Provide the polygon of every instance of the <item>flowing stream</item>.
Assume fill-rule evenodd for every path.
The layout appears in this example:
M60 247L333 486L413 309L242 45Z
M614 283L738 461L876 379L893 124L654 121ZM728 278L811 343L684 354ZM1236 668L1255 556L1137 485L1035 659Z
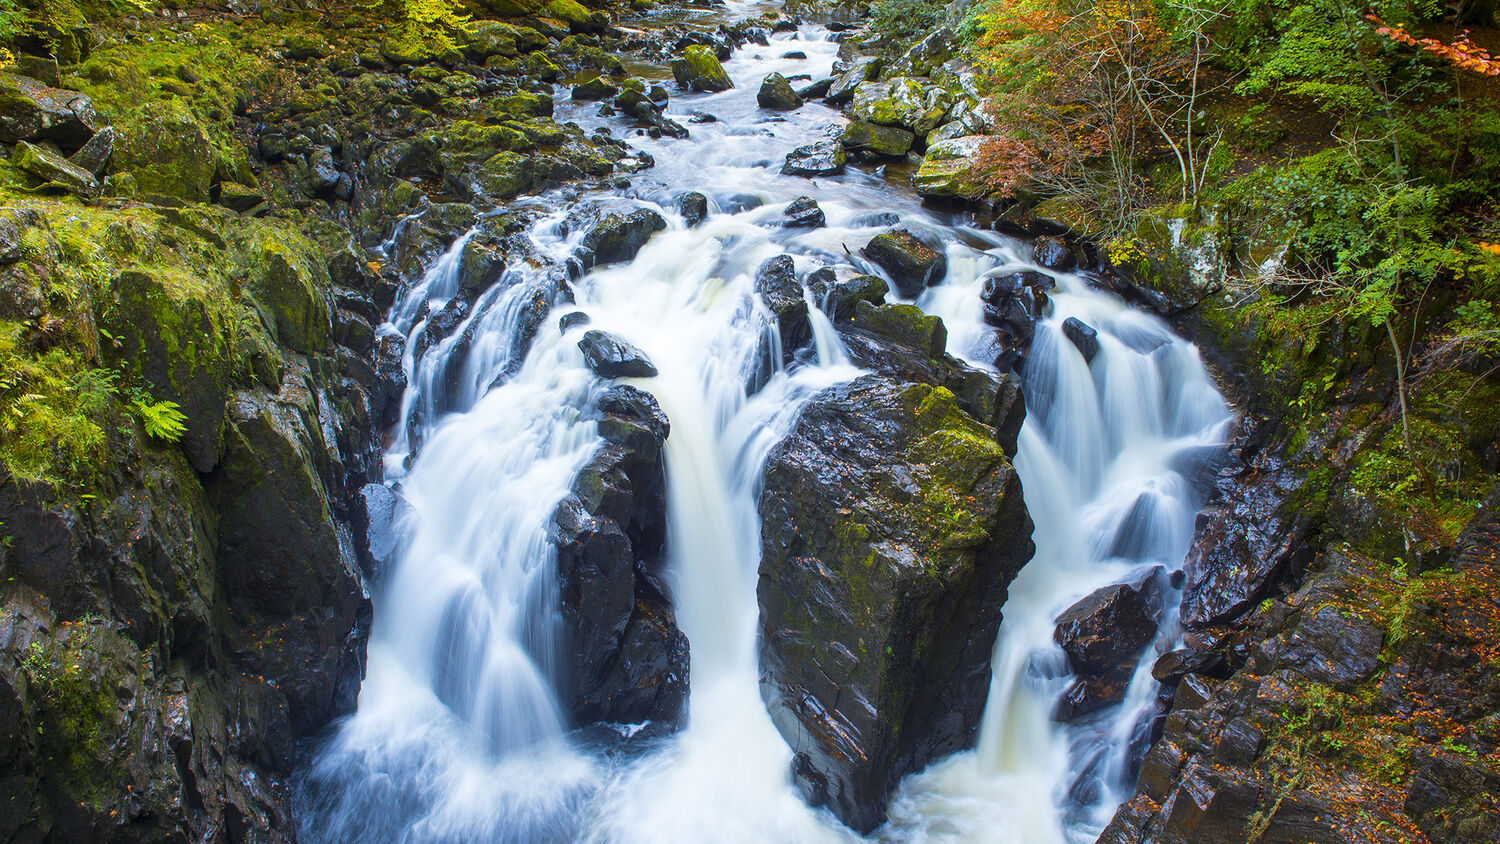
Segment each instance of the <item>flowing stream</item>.
M758 483L763 460L816 391L856 376L828 323L815 324L816 349L747 398L745 388L770 317L753 293L753 273L770 256L792 253L799 273L848 262L889 213L947 243L948 278L916 301L949 326L949 352L970 359L983 345L979 292L985 272L1030 267L1023 244L923 208L911 193L864 169L816 181L778 175L787 151L838 131L844 118L817 103L785 115L757 109L754 95L765 74L827 76L839 45L810 24L740 51L725 65L738 87L722 93L675 96L668 115L714 114L685 140L630 139L657 161L626 189L582 198L657 209L668 221L631 262L597 268L573 283L577 304L557 303L524 354L514 341L540 270L517 266L478 299L460 331L416 354L425 320L457 294L460 240L401 296L381 330L408 336L403 420L386 454L387 479L410 505L399 525L400 557L378 588L368 670L356 710L319 746L302 779L300 833L307 842L838 842L857 838L827 813L807 808L789 780L790 751L773 726L759 695L757 656ZM1156 710L1149 648L1123 704L1062 727L1049 719L1053 702L1069 681L1065 659L1051 639L1054 616L1099 586L1136 579L1156 566L1180 569L1202 494L1188 483L1193 462L1222 446L1230 415L1191 347L1150 316L1063 274L1024 371L1028 414L1016 463L1035 525L1036 556L1013 584L994 658L994 678L978 745L905 780L875 840L1042 843L1092 840L1133 787L1132 753ZM670 737L624 742L641 725L571 732L555 698L560 622L549 517L601 440L586 413L604 388L557 317L574 309L648 353L661 374L630 382L654 394L667 416L668 566L677 618L692 647L688 725ZM567 201L556 193L533 200L554 210L529 231L538 251L562 261L583 233L560 234ZM781 207L802 194L818 200L829 225L813 230L776 227ZM1089 365L1060 332L1069 315L1097 328L1102 349ZM691 189L710 196L710 218L690 230L675 211L677 196ZM559 98L559 118L620 131L623 124ZM457 379L449 370L458 336L473 338ZM1170 612L1151 650L1168 649L1177 635Z

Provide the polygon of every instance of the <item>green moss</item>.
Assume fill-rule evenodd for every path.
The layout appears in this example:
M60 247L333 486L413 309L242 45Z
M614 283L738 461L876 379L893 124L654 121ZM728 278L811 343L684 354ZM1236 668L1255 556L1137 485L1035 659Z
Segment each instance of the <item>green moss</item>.
M87 617L82 623L64 624L57 639L32 641L21 666L39 705L39 749L59 778L59 785L81 802L93 803L114 784L106 780L109 770L106 764L108 727L114 723L115 705L111 692L113 685L110 643L105 641L107 634L99 623Z

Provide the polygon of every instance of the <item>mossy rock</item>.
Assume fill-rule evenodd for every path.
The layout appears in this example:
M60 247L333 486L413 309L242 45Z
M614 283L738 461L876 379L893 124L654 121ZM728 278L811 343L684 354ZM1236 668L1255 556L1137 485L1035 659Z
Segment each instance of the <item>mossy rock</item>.
M540 0L475 0L480 5L500 17L509 18L515 18L530 17L540 12L544 5Z
M680 87L705 92L718 92L734 87L733 83L717 57L709 48L699 45L692 45L685 50L683 57L672 61L671 66L675 80Z
M110 283L100 325L116 342L114 353L130 376L148 384L153 399L177 402L186 418L182 446L197 470L206 473L216 465L221 443L226 404L234 373L233 337L235 316L232 303L214 294L205 282L135 269L118 272Z
M913 304L889 304L877 307L864 299L855 304L854 325L871 333L917 351L929 358L941 358L945 351L947 339L946 328L940 317L927 314Z
M552 0L545 6L545 13L566 23L570 31L577 33L587 33L602 32L608 29L608 18L602 12L592 12L575 0Z
M323 263L305 256L296 254L282 244L268 240L264 244L250 279L251 288L257 300L268 310L280 341L289 348L304 355L327 350L332 330L330 307L325 292L329 284Z
M112 171L131 174L139 195L158 195L193 202L208 202L216 170L214 150L204 126L179 99L145 104L133 112L117 127L119 134L112 160Z
M976 198L986 193L987 189L982 176L974 170L975 157L987 139L983 137L964 137L938 143L929 148L913 180L913 185L919 195L934 198Z
M840 138L843 145L852 151L863 152L892 157L904 156L911 148L915 141L915 134L901 127L883 126L864 121L852 121L845 129Z

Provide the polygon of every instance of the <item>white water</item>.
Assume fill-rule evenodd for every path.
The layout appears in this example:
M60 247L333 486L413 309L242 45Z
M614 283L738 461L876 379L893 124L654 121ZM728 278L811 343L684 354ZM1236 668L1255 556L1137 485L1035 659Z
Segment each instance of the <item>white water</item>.
M661 374L630 382L654 394L668 418L668 565L678 623L692 646L688 726L675 736L620 753L564 724L554 698L558 637L555 554L545 534L550 514L600 440L584 413L606 384L585 369L574 332L560 332L561 303L543 323L524 362L513 359L512 338L540 271L517 268L478 300L465 326L417 359L409 342L402 416L421 421L418 441L401 425L386 454L387 477L410 503L399 563L377 594L368 674L356 714L343 721L309 766L302 834L309 841L830 842L855 839L830 814L807 808L789 782L790 753L765 712L758 685L755 582L760 540L756 503L761 464L812 393L855 376L830 324L814 317L815 351L748 399L744 388L768 315L753 295L753 274L764 259L789 251L802 275L821 265L846 265L872 233L859 218L890 211L949 242L950 278L917 302L948 322L952 354L972 355L983 337L978 290L986 270L1022 264L1018 244L988 232L956 229L867 171L811 181L777 175L784 153L838 128L838 115L814 103L791 115L770 115L753 104L760 78L773 71L826 76L837 47L815 26L748 47L726 65L738 86L733 92L676 97L670 112L710 111L722 122L696 125L689 141L631 140L658 161L623 196L670 220L631 263L596 269L574 284L578 310L646 352ZM1172 456L1188 446L1221 442L1228 415L1191 348L1159 323L1065 276L1027 366L1028 417L1016 462L1036 527L1037 556L1013 585L995 655L995 674L979 745L906 780L877 839L892 841L1090 841L1130 787L1126 748L1154 698L1147 657L1125 703L1065 729L1049 722L1052 702L1068 681L1062 653L1051 643L1052 617L1092 590L1158 564L1179 568L1199 503L1173 468ZM384 330L414 337L455 292L459 242L397 303ZM786 202L804 193L819 200L830 225L811 231L769 226ZM1102 349L1090 368L1058 331L1070 314L1098 328ZM561 260L580 237L558 235L561 210L531 230L539 251ZM686 189L710 195L715 213L691 231L670 209ZM456 395L444 395L443 366L465 328L474 339ZM622 128L560 100L561 119ZM1141 494L1157 504L1148 519L1125 517ZM1085 770L1088 795L1068 795ZM777 58L794 49L808 59Z

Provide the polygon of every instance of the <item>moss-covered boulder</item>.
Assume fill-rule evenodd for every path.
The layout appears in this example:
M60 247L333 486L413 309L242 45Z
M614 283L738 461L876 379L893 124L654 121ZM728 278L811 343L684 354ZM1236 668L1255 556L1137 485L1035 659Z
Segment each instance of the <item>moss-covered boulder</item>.
M947 259L945 254L908 231L899 229L874 236L862 249L860 253L886 272L898 293L905 298L915 298L927 287L937 284L945 277L947 270Z
M119 134L113 156L113 172L130 174L140 195L156 195L194 202L208 202L216 168L212 145L204 127L180 99L144 104L117 126Z
M869 122L856 120L848 124L840 137L843 146L852 152L864 153L892 157L904 156L912 147L915 141L915 135L910 131L900 127L882 126Z
M761 501L762 555L757 592L761 609L763 690L776 725L796 752L792 774L810 803L824 806L860 833L872 831L884 817L889 792L902 776L970 744L978 727L990 679L990 657L1008 584L1032 554L1031 523L1022 501L1020 484L994 429L964 413L955 394L941 387L873 374L820 393L805 406L793 431L768 457Z
M687 47L682 57L672 61L671 66L674 78L680 87L697 91L712 92L723 91L735 86L717 57L709 48L699 45Z
M38 146L22 141L17 143L12 154L11 163L26 174L40 187L59 189L84 197L93 197L99 193L100 185L91 173L75 165L60 155L42 146Z
M326 350L332 332L331 311L327 296L328 283L326 266L309 256L301 254L276 241L268 241L263 244L258 263L250 278L251 289L257 300L266 310L281 342L295 351L306 355Z
M601 12L593 12L575 0L550 0L544 8L544 13L566 23L570 31L577 33L594 33L606 31L609 25L608 17Z
M757 102L760 107L771 110L786 111L797 109L803 105L803 99L793 88L788 80L781 73L773 73L765 77L757 94Z
M920 196L932 198L977 198L988 191L981 174L975 172L975 157L987 139L980 136L972 136L939 142L928 149L922 163L913 178L913 185Z
M850 109L852 118L878 125L903 127L923 136L942 123L953 103L953 95L941 86L926 84L910 77L900 77L885 83L868 83L859 87Z
M11 143L24 140L52 140L67 150L77 149L95 133L101 124L90 98L77 91L48 86L32 78L8 73L0 73L0 141Z

